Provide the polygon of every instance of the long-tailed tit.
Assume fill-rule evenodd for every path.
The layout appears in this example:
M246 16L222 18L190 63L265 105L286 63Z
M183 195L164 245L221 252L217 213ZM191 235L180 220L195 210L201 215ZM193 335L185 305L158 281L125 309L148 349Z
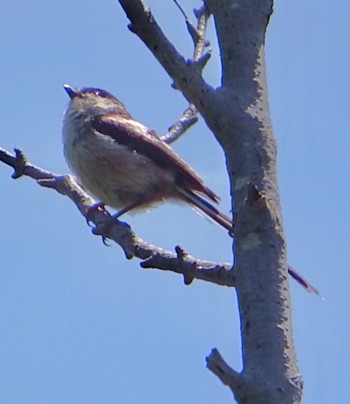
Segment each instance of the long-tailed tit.
M64 87L71 100L65 112L63 131L64 154L69 165L84 187L104 204L108 205L118 210L117 217L126 212L146 209L158 203L168 201L184 201L212 219L227 230L232 231L232 220L212 205L209 201L217 203L219 199L217 195L207 187L195 171L174 152L171 147L158 137L154 131L132 118L123 104L115 97L106 91L95 88L76 89L66 84Z

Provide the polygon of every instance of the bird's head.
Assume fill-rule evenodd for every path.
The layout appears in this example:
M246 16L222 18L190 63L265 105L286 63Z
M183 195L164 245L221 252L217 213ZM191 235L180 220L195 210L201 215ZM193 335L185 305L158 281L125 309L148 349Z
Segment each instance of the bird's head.
M68 109L72 109L80 115L84 115L92 117L103 115L116 114L131 118L131 117L124 105L124 104L111 94L104 90L96 88L86 88L78 89L66 84L64 88L71 100Z

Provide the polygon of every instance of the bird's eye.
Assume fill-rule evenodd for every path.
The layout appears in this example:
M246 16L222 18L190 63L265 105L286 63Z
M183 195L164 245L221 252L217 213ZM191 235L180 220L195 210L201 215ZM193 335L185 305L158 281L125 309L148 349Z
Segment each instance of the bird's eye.
M106 91L102 89L89 87L87 88L82 88L84 89L80 90L80 94L87 94L88 96L93 94L95 96L105 98L111 98L112 96Z
M103 98L107 98L109 97L109 93L107 91L103 90L96 90L95 94L98 96L102 97Z

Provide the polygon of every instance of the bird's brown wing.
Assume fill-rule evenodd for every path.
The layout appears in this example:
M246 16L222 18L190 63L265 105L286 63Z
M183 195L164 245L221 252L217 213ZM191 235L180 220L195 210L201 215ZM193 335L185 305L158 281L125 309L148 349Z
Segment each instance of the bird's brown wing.
M99 116L92 121L93 128L102 134L110 137L118 143L127 146L132 150L149 158L159 166L175 173L176 185L180 187L184 187L200 193L204 195L213 201L218 202L219 198L215 193L205 186L202 180L189 165L182 160L174 151L151 130L142 124L132 119L129 119L119 115L109 115L107 116Z

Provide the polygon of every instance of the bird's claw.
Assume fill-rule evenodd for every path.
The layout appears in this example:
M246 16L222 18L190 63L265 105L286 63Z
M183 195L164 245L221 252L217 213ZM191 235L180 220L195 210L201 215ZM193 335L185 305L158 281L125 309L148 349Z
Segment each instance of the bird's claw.
M96 212L104 212L108 214L109 214L105 207L105 204L101 202L99 202L90 207L86 210L85 217L87 223L91 228L92 226L92 224L90 223L94 222L94 216Z

